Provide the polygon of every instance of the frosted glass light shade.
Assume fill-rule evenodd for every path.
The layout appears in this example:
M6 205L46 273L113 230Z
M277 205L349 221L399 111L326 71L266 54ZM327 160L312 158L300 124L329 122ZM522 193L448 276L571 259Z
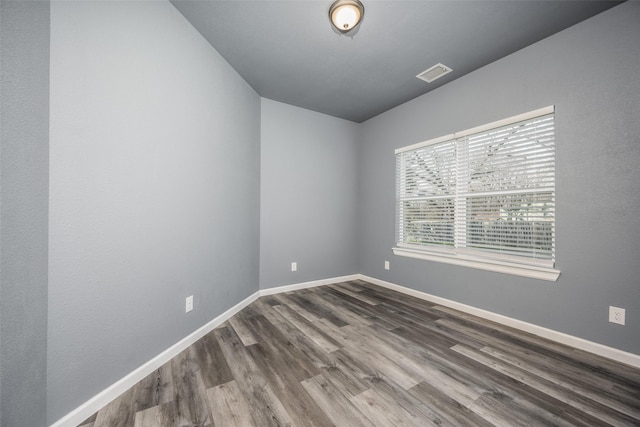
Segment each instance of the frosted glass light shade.
M345 33L350 31L358 25L362 19L364 12L364 7L360 1L356 0L338 0L333 3L329 11L329 15L332 23L338 31Z

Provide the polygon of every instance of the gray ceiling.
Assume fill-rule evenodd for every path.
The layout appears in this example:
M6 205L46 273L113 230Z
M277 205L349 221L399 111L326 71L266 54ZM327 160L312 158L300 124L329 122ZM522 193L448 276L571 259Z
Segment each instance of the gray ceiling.
M475 0L471 1L362 0L365 6L364 20L355 34L341 35L331 27L327 13L333 0L239 0L231 1L209 0L172 0L173 4L250 85L263 97L357 122L361 122L414 98L620 3L616 1L529 1L525 0L499 1ZM444 63L454 71L430 84L415 78L417 74L438 63Z

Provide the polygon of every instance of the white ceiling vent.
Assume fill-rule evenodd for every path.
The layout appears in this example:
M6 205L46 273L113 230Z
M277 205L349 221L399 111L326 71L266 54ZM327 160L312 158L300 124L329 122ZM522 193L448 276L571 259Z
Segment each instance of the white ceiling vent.
M429 83L430 83L439 78L447 74L452 71L452 69L440 63L433 66L421 73L416 76L416 77Z

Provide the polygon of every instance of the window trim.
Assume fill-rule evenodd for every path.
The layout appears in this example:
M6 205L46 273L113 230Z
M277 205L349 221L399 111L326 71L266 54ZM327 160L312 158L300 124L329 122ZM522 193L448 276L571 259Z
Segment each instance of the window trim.
M556 282L561 272L554 268L553 260L537 260L512 256L479 252L465 248L433 247L420 246L397 242L396 246L392 248L394 255L439 262L497 272ZM446 141L459 138L541 116L554 113L555 107L549 106L458 132L446 135L394 150L396 155ZM398 227L398 217L394 226Z
M550 114L555 112L555 106L548 106L545 107L493 122L465 130L453 133L418 143L396 149L394 154L398 154L442 142L452 139L456 139L495 128L509 125L517 122L526 120L540 116Z
M561 272L552 268L539 267L532 265L520 264L512 262L501 261L482 258L482 259L468 255L453 252L451 253L439 252L421 249L413 249L399 245L392 248L394 255L424 260L444 263L474 268L484 270L556 282Z

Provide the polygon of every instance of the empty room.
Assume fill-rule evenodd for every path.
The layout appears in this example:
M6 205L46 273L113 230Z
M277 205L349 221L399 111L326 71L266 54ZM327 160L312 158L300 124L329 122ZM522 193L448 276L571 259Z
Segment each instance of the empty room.
M148 0L0 0L0 427L79 426L634 426L640 420L640 1Z

